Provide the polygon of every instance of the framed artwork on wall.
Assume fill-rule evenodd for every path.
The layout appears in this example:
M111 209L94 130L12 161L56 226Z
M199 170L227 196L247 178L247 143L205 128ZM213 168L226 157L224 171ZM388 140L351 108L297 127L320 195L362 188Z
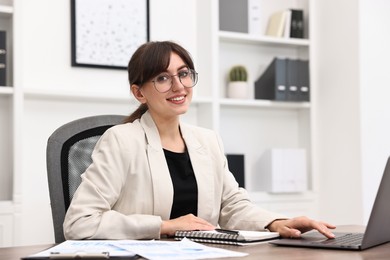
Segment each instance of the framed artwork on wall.
M149 0L71 0L71 60L72 66L125 69L131 56L138 47L144 43L149 41Z

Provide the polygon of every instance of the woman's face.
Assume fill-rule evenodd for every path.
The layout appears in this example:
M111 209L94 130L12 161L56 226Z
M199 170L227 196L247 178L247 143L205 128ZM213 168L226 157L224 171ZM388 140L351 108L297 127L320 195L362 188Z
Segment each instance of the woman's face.
M139 91L141 92L144 99L139 101L147 104L150 112L155 119L159 118L167 120L171 119L187 112L191 102L193 90L192 88L184 87L180 81L178 75L182 75L187 72L189 69L182 59L175 53L171 53L169 66L166 72L161 73L155 78L145 83ZM158 84L156 79L162 79L163 75L167 76L167 75L171 76L172 84L171 89L163 93L157 91L154 84Z

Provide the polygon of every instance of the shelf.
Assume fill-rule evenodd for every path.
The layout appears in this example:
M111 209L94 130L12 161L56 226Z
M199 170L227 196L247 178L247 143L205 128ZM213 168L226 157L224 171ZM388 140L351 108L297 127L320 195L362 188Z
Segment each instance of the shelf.
M14 91L13 87L6 87L0 86L0 96L5 96L12 95Z
M249 194L252 200L253 201L259 203L259 202L263 203L274 202L298 202L298 201L302 202L306 201L307 202L315 201L317 197L317 194L313 191L309 191L297 193L274 193L255 191L250 191Z
M309 109L310 107L310 102L283 102L279 101L263 100L255 100L233 99L229 99L225 98L220 100L219 102L221 106L240 107L251 107L255 108L257 107L275 109Z
M300 46L304 47L308 47L310 43L308 39L283 38L279 38L267 36L260 36L252 35L244 33L229 32L225 31L219 31L219 39L224 42L229 42L249 44L258 44L274 46L276 45L285 46L300 47Z
M59 90L59 91L48 90L38 89L24 89L24 95L26 98L39 99L50 99L50 100L54 99L66 101L70 100L75 101L73 100L78 100L96 102L110 102L132 104L139 104L130 94L126 95L114 94L115 95L105 93L87 92L75 92ZM193 98L192 104L205 104L212 103L212 98L204 98L200 97L198 98Z
M11 18L13 13L13 8L12 6L2 5L0 3L0 18Z

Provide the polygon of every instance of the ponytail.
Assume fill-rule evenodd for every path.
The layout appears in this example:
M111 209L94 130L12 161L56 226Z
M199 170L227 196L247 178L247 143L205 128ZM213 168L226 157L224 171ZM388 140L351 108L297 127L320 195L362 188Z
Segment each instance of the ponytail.
M138 119L140 119L143 114L148 110L148 107L146 103L142 103L135 111L124 120L124 123L131 123Z

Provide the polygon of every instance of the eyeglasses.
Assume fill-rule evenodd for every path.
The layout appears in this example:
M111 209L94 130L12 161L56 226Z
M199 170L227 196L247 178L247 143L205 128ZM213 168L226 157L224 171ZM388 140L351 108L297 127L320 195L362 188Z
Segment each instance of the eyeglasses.
M180 82L183 86L187 88L191 88L195 86L197 84L198 78L198 73L194 70L186 68L177 73L176 75L169 75L168 73L164 73L160 74L153 79L152 81L154 84L155 89L159 92L162 93L168 92L172 87L172 83L173 79L174 76L178 76Z

